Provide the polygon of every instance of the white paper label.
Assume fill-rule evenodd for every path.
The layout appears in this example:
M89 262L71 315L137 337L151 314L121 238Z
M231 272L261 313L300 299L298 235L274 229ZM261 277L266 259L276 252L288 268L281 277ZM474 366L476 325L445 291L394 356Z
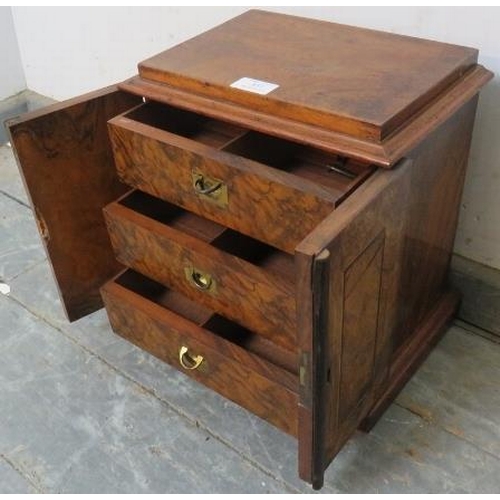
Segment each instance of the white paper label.
M231 84L230 87L255 93L262 95L268 94L279 87L279 85L247 77L242 77L236 81Z

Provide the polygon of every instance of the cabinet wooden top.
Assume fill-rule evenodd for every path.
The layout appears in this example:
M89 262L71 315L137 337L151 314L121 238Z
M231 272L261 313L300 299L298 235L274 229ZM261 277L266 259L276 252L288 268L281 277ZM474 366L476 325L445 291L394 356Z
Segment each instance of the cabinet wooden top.
M251 10L219 26L139 64L139 73L142 78L218 100L234 103L254 110L375 142L381 141L470 69L477 62L477 50L470 48L292 16ZM254 91L241 90L230 85L244 77L278 86L272 90L270 86L249 81ZM258 94L255 90L270 92L266 94Z

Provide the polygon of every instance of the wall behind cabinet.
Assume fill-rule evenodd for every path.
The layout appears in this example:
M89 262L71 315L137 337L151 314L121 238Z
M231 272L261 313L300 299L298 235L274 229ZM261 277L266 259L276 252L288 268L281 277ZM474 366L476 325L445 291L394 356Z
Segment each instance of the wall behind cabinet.
M5 99L20 92L26 88L26 83L13 21L11 7L0 7L0 101Z

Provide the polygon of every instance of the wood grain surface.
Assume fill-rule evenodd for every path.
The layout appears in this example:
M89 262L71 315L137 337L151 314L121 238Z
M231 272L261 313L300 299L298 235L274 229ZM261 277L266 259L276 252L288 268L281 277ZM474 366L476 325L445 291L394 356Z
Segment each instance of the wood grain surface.
M168 296L167 303L173 310L161 305L157 285L148 283L145 279L129 272L108 283L101 289L111 324L115 332L164 361L181 370L186 374L290 434L297 435L297 393L298 381L295 375L201 327L211 316L210 311L204 311L181 296ZM186 370L179 364L179 351L182 346L188 347L191 356L203 355L203 361L197 370ZM149 289L147 293L154 293L156 301L150 300L137 292L145 287ZM159 294L167 292L163 288Z
M298 288L298 338L301 358L308 361L300 367L306 372L301 392L299 419L299 471L302 478L311 482L316 489L321 487L325 469L374 404L379 384L387 378L392 351L391 339L396 325L406 212L405 207L410 187L411 161L405 161L392 172L379 171L342 204L333 215L324 220L297 248ZM325 258L327 263L319 265Z
M449 326L458 308L460 298L458 292L451 290L442 295L402 348L398 350L391 365L388 381L384 388L384 392L379 396L375 404L360 424L359 428L364 431L370 431L398 394L438 342Z
M307 324L321 324L314 314L315 304L324 298L310 293L298 309L298 327L301 359L308 359L308 386L302 387L298 429L312 429L311 433L326 432L324 438L299 435L300 474L320 486L324 469L357 425L369 430L426 356L456 309L457 296L447 292L447 273L455 232L477 98L473 98L422 142L409 156L406 172L399 166L393 173L400 176L386 179L387 188L380 192L374 187L381 177L380 171L371 178L299 245L297 252L299 289L314 290L315 282L323 278L313 275L314 256L318 256L325 247L330 254L329 326L326 332L317 327L308 333ZM315 361L316 346L324 342L327 335L327 365L322 384L314 376L313 367L324 361ZM381 264L377 243L383 233L384 244ZM366 239L371 241L362 253L355 249ZM377 269L379 265L380 290L376 291ZM357 293L347 295L353 283ZM356 268L365 268L363 273L356 273ZM341 274L350 261L349 270ZM374 300L378 302L378 310L374 309ZM361 264L370 261L370 267Z
M103 307L99 288L121 268L114 258L101 209L128 189L119 182L115 169L111 147L107 133L107 120L141 102L138 97L119 91L113 86L77 98L26 114L9 122L11 140L25 185L29 194L38 225L58 286L61 298L69 320L75 320Z
M476 49L327 22L262 11L251 10L219 26L140 63L138 72L143 78L213 98L236 103L257 111L315 125L358 138L379 140L387 136L457 79L478 60ZM233 88L231 84L243 76L280 85L274 91L264 95Z
M395 350L406 342L435 305L448 285L448 272L458 220L465 175L468 159L477 100L477 96L443 124L413 151L409 155L414 161L411 183L412 187L408 204L408 215L401 290L398 333L394 339Z
M477 64L444 92L438 95L390 135L379 142L371 139L362 139L323 128L315 124L307 124L245 107L234 103L208 97L164 84L154 83L139 77L133 77L121 83L119 87L125 91L160 102L201 113L268 134L305 144L309 144L326 151L336 153L386 168L391 168L401 159L473 97L493 78L493 73Z
M131 194L124 200L108 205L104 211L110 237L117 259L122 263L245 326L291 351L296 352L296 336L294 274L293 257L239 234L228 235L228 230L213 238L197 238L174 226L175 222L185 218L186 212L162 202L152 214L150 209L152 201L149 196L137 192ZM210 276L211 284L208 289L200 289L186 273L186 269L194 269ZM184 225L194 226L199 230L203 223L214 224L193 214ZM138 197L146 207L139 209ZM282 265L278 268L274 265L278 262ZM137 209L127 208L133 204ZM253 261L244 260L245 255Z
M212 220L293 254L296 245L327 215L344 196L342 191L333 192L318 183L263 164L239 155L209 147L193 140L123 117L119 117L110 121L110 131L117 170L122 181L143 191L171 202ZM193 169L211 178L222 181L227 187L228 197L227 206L221 206L196 194L193 185ZM270 155L280 155L278 143L274 150L269 149L269 161L277 160ZM347 183L345 190L350 189ZM359 177L364 177L361 171Z

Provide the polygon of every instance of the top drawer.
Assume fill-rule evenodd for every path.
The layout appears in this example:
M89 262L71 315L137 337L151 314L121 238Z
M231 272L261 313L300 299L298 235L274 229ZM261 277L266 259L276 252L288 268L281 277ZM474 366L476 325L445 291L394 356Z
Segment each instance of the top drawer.
M300 241L370 174L371 168L355 162L342 162L338 156L321 152L305 146L244 129L190 112L154 103L147 103L109 121L110 135L118 174L123 182L259 240L291 253Z

